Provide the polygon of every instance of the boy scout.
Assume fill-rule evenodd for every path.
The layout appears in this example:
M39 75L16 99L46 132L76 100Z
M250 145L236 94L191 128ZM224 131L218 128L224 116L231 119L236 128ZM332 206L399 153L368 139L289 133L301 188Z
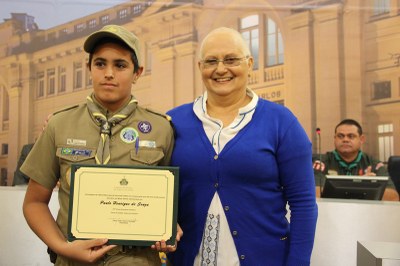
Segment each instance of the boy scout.
M71 242L66 241L70 184L70 168L72 163L121 165L168 165L174 144L172 127L165 116L154 113L140 107L131 93L131 87L139 78L143 69L140 64L140 54L139 41L136 36L124 28L116 25L108 25L88 37L84 44L84 50L89 53L88 67L93 81L93 93L86 98L86 103L62 111L52 117L21 169L31 180L28 186L23 206L24 215L30 227L49 248L52 254L56 256L56 265L85 265L93 263L100 265L160 265L160 259L157 250L173 251L176 247L164 245L166 241L158 242L156 248L147 248L106 245L107 239L78 240ZM60 208L56 221L52 217L48 205L53 189L59 181L59 198Z

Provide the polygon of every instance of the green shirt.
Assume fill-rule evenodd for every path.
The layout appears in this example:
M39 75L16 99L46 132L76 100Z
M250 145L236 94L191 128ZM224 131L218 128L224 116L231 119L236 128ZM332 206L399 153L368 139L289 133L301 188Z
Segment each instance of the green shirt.
M326 175L364 175L368 166L371 166L371 171L378 176L389 176L387 169L384 164L380 161L360 151L357 157L353 162L347 163L340 157L336 151L328 152L324 155L321 156L321 160L325 166L322 172L318 170L314 170L315 182L318 187L325 182ZM389 179L387 186L389 188L394 188L393 182ZM315 158L314 156L314 160L319 160L320 158Z

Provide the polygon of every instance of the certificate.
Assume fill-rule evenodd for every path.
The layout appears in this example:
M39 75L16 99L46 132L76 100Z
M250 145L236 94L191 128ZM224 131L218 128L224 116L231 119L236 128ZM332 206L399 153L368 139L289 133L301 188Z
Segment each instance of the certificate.
M179 177L179 169L175 167L159 167L115 166L73 164L71 168L71 183L68 222L68 240L102 238L108 238L110 244L141 246L149 246L160 240L166 240L167 244L174 245L177 228L177 204Z

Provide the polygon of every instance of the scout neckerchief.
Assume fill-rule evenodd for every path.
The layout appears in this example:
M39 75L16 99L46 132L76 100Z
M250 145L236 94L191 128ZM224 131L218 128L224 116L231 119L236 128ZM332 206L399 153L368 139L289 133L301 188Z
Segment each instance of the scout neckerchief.
M87 97L87 106L89 111L99 124L100 128L100 139L96 153L95 158L97 164L106 164L110 161L110 157L109 140L111 133L111 129L113 128L117 129L117 127L121 121L128 117L135 109L137 105L137 101L133 96L129 103L121 110L108 119L100 110L98 106L94 102L92 98L93 94Z
M345 162L340 156L336 150L334 150L333 153L337 162L339 163L340 167L342 167L345 171L347 176L348 175L352 175L352 170L356 168L361 159L363 154L362 151L359 151L357 156L355 160L349 163Z

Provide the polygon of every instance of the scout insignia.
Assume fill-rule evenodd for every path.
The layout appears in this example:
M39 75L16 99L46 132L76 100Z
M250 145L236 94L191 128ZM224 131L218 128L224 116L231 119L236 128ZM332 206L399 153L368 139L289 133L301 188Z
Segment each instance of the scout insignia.
M150 122L146 121L140 121L138 124L138 128L140 131L140 132L144 133L148 133L152 130L152 126L151 126Z
M136 139L137 139L139 135L137 131L133 128L131 127L127 127L123 129L122 128L120 135L121 140L126 143L131 144L129 143L134 143Z
M128 185L128 180L127 182L126 178L122 178L124 179L121 179L120 184L121 186L125 186Z

